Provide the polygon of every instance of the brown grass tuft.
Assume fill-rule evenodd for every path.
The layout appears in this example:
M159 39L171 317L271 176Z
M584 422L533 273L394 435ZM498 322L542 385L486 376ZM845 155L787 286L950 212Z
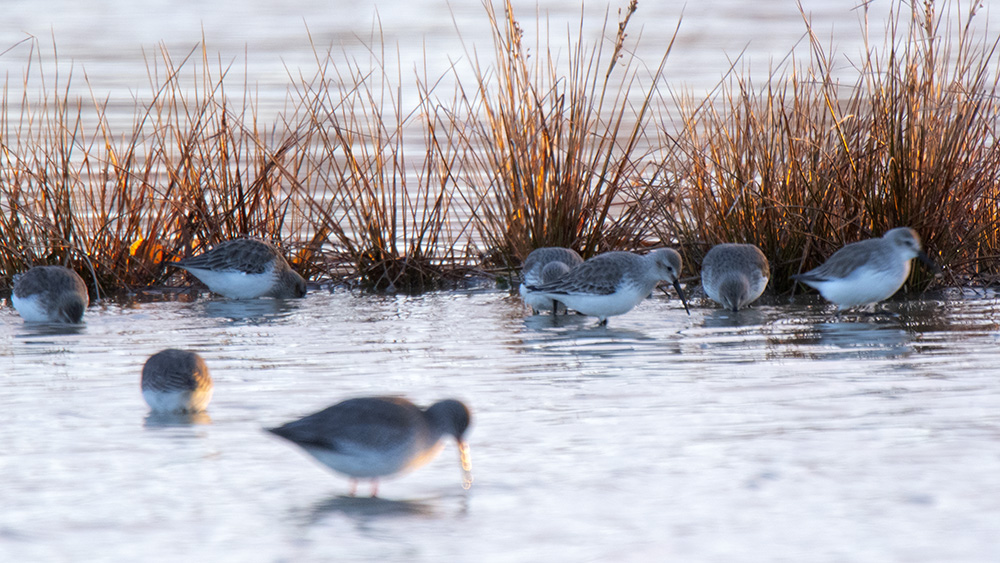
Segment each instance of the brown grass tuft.
M510 267L518 265L532 249L544 246L571 247L587 256L606 250L634 247L646 236L638 215L630 212L632 181L649 148L647 136L650 98L661 78L663 65L651 72L642 96L635 95L640 83L638 71L625 48L628 24L637 6L633 1L623 13L612 38L589 47L582 38L570 41L565 63L552 51L537 47L533 52L524 45L524 34L509 2L504 2L501 15L491 3L486 4L493 34L495 60L486 68L475 53L467 54L473 65L475 84L465 90L473 95L463 98L459 114L469 116L470 126L459 131L468 159L460 171L473 192L465 201L472 210L481 239L488 249L483 253L496 265Z
M945 282L965 282L997 274L996 200L1000 176L1000 146L997 141L997 43L976 38L970 31L974 10L951 19L937 12L933 2L909 7L900 2L883 46L868 46L866 58L856 65L856 83L845 86L832 74L834 56L825 51L806 20L812 55L807 65L777 71L759 88L745 77L732 73L717 99L684 104L682 128L662 143L676 148L657 170L658 192L646 203L658 210L663 231L674 232L690 244L686 255L696 264L711 246L724 241L757 243L772 260L772 288L783 292L791 287L790 275L813 268L843 244L878 236L893 227L907 225L920 232L929 250L950 267ZM915 287L924 288L931 282L932 273L918 269Z

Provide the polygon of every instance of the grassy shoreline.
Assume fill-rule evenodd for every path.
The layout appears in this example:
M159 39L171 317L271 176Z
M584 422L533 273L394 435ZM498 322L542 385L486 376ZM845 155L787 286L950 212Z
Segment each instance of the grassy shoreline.
M317 52L315 73L294 79L288 90L294 105L273 123L260 123L247 85L230 96L225 67L213 65L204 47L177 59L164 50L149 64L153 98L137 104L131 131L114 130L108 121L108 99L70 97L71 77L46 77L40 54L31 56L45 86L35 99L9 99L9 84L0 102L0 287L34 264L67 264L106 293L178 284L179 273L169 262L236 236L254 236L276 242L303 277L379 291L419 291L449 286L471 275L508 276L536 246L570 246L587 256L613 249L638 250L663 243L681 249L690 277L712 244L745 241L759 245L772 262L772 292L792 291L789 275L812 268L840 246L905 224L919 231L932 254L947 268L942 277L917 269L909 290L1000 283L1000 162L997 40L977 39L969 30L976 13L955 3L908 5L898 2L881 45L869 45L852 84L841 84L830 71L841 56L825 49L803 20L811 42L810 60L777 68L762 84L733 70L708 97L673 98L661 66L646 73L631 57L629 27L641 14L634 2L606 21L604 37L592 43L571 36L562 61L546 43L528 47L510 5L484 4L494 34L491 58L466 52L475 76L445 93L440 77L416 76L417 102L406 106L399 93L403 78L386 72L384 46L373 46L374 71L330 52Z

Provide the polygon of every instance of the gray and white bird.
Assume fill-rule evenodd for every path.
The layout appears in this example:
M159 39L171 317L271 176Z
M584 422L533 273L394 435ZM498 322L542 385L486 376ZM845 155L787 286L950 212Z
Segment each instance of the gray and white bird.
M304 278L292 269L274 246L262 240L251 238L238 238L221 243L204 253L177 261L172 264L186 270L203 282L211 291L233 299L251 299L261 297L286 298L296 298L305 296L308 287Z
M166 349L151 356L144 364L141 379L141 388L144 399L153 411L159 413L197 413L205 410L211 399L213 392L213 382L206 364L198 353L176 349Z
M618 251L604 253L593 257L576 267L556 281L550 283L526 287L529 293L559 301L569 308L586 315L598 317L600 324L605 325L608 317L626 313L647 297L660 281L665 281L673 284L687 312L687 303L679 282L682 264L681 255L672 249L662 248L643 255Z
M709 298L726 308L735 312L759 298L768 284L770 272L768 260L759 248L750 244L723 243L715 246L708 252L703 260L701 276L703 289Z
M533 293L528 290L528 286L536 286L554 282L570 271L574 267L583 263L582 257L572 249L560 247L543 247L534 250L529 254L522 265L521 275L522 281L519 290L522 299L532 310L535 315L542 310L550 310L556 315L559 302L550 298Z
M358 479L370 480L372 484L372 497L376 496L379 479L419 468L433 459L443 447L442 438L446 435L454 436L458 445L463 472L463 487L468 488L471 484L471 463L465 435L471 420L470 412L462 402L452 399L438 401L424 411L406 399L391 397L374 397L349 399L318 412L267 431L292 442L331 469L352 479L351 495L355 495Z
M89 296L84 281L74 270L61 266L36 266L16 277L12 298L12 304L25 321L32 322L67 323L80 323L86 308L89 304Z
M817 268L801 274L793 275L793 279L817 289L825 299L837 305L839 310L876 303L890 297L900 289L910 274L912 259L916 258L933 268L937 267L922 250L920 237L912 228L898 227L887 232L880 238L851 243L838 250Z

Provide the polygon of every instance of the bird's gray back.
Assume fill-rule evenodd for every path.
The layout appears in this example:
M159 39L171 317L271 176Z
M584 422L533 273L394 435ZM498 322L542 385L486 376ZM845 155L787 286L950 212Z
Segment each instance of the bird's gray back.
M87 295L86 285L76 272L61 266L35 266L20 276L15 284L14 293L20 298L28 297L43 293L55 296L66 293L73 293L83 296Z
M390 449L407 445L428 432L427 424L422 411L407 400L390 398L361 398L348 400L303 418L270 430L278 435L304 446L313 445L337 451L359 448Z
M194 353L175 349L167 349L156 354L147 361L142 370L141 386L142 390L165 391L188 389L192 390L210 385L212 381L207 366L201 357Z
M571 269L584 262L578 253L571 249L560 247L542 247L532 251L525 260L522 265L522 277L531 277L536 278L541 278L541 272L545 265L554 262L559 262L565 264Z
M571 269L567 264L557 261L546 263L541 272L541 283L550 283L559 280L568 273Z
M647 267L642 257L629 252L614 251L598 255L577 266L561 278L552 283L544 284L530 289L544 293L567 294L582 294L605 295L613 293L623 281L632 279L641 274Z
M757 246L745 244L724 243L715 246L707 253L702 263L702 275L704 284L709 285L719 282L727 276L749 276L756 273L769 278L769 263L766 257Z
M816 268L798 276L802 279L816 280L818 281L845 278L858 268L864 265L875 268L884 269L891 269L894 265L890 255L885 255L885 241L881 239L870 239L849 244L838 250L821 265Z
M261 240L250 238L241 238L223 242L217 245L210 250L201 254L186 258L175 263L179 267L187 269L191 268L221 271L238 271L253 274L263 273L271 269L274 259L284 264L284 260L273 246Z

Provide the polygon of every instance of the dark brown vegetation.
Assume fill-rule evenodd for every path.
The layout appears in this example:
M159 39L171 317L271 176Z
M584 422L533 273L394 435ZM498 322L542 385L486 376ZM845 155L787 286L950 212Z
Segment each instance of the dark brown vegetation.
M940 284L994 283L1000 273L997 218L1000 200L1000 164L997 41L976 40L969 27L975 12L941 15L933 2L911 6L899 2L883 46L868 45L867 56L855 63L856 83L844 85L832 73L834 56L823 49L820 39L810 32L811 57L806 65L782 68L760 87L744 76L730 74L716 98L681 105L682 127L661 141L673 149L653 176L658 188L647 204L658 212L660 232L681 242L690 261L697 264L712 245L722 242L747 242L759 245L772 262L772 290L785 291L791 287L790 275L811 269L844 244L877 236L896 226L911 226L921 234L930 253L946 268ZM933 272L918 267L914 286L921 289L932 283Z
M279 243L296 269L309 279L345 282L375 291L430 289L477 272L509 272L536 246L570 246L585 254L664 243L682 248L691 275L710 246L725 241L758 243L772 262L773 290L789 290L789 275L813 267L840 246L904 224L916 228L947 273L939 278L920 270L913 285L995 283L1000 275L1000 146L997 141L998 43L979 39L969 30L974 13L940 14L933 3L911 7L900 2L883 45L871 46L846 86L832 72L836 59L811 33L809 61L776 69L762 85L733 71L709 98L666 98L661 66L643 76L629 54L627 28L637 9L634 2L605 25L607 37L595 44L571 40L566 61L537 45L529 58L521 28L507 5L485 7L494 31L492 61L467 52L475 80L444 94L439 78L415 77L416 103L403 102L400 77L385 72L385 53L372 49L376 72L319 52L315 74L294 78L289 94L294 106L274 124L259 124L247 84L233 97L226 92L227 67L212 64L203 48L175 61L166 50L149 63L152 99L137 102L132 130L114 131L107 118L108 101L70 99L71 76L50 75L37 53L25 75L44 77L39 99L2 97L0 134L0 281L37 264L69 264L105 292L162 285L178 274L168 262L229 238L248 234ZM26 77L23 92L35 88Z

